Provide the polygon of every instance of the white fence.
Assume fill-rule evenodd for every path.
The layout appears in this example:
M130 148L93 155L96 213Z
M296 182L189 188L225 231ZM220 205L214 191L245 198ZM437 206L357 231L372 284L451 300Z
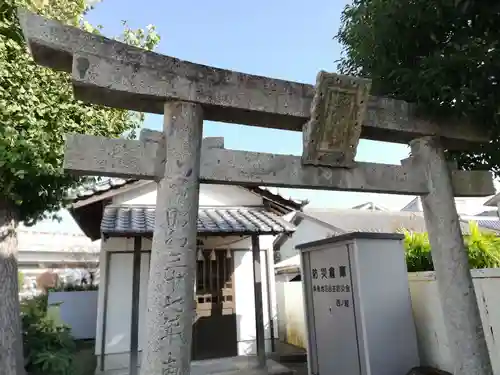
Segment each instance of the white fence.
M409 273L410 290L417 334L421 364L428 365L453 373L453 368L446 336L443 315L440 305L434 272ZM500 269L486 269L482 270L472 270L472 274L486 338L495 375L500 375L500 312ZM301 347L306 347L306 332L303 301L302 282L291 282L277 276L277 290L279 336L280 340Z
M95 339L96 332L97 312L98 291L75 291L71 292L50 292L48 296L48 303L51 304L61 303L59 310L62 321L67 325L71 327L71 334L76 339Z

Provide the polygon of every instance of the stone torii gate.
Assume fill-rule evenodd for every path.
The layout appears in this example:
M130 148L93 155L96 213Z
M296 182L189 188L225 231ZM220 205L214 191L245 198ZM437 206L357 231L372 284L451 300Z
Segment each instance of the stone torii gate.
M253 185L418 195L422 198L448 337L457 375L492 374L491 366L453 196L486 196L494 193L491 173L483 171L459 171L445 161L443 149L463 150L473 143L487 142L490 138L480 128L459 120L440 123L417 117L413 106L404 102L369 96L370 81L321 72L315 86L246 74L195 64L133 47L19 10L19 18L33 57L39 64L72 73L75 98L91 103L164 115L163 132L146 132L140 140L109 139L82 135L67 135L64 169L81 174L128 177L156 180L158 184L156 217L147 304L147 344L141 372L146 375L189 374L193 312L193 292L199 183ZM304 132L304 151L302 157L229 150L219 147L201 147L203 119ZM412 156L399 165L354 162L359 138L411 144Z

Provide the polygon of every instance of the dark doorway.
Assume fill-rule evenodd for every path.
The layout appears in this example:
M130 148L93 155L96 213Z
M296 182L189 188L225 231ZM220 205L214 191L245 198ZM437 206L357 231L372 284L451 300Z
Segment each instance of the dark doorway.
M237 356L237 327L234 300L234 270L233 253L229 250L215 249L217 250L198 250L197 257L196 286L196 318L193 328L193 360L199 360Z

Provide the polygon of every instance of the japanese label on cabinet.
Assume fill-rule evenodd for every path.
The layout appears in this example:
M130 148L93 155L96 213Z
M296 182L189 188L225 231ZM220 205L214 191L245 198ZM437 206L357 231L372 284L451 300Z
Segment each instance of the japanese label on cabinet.
M335 303L334 306L340 308L347 307L351 307L351 283L348 266L343 264L337 265L332 265L334 264L319 268L314 267L311 269L312 285L313 293L330 293L339 294L334 298ZM349 295L344 294L349 292Z

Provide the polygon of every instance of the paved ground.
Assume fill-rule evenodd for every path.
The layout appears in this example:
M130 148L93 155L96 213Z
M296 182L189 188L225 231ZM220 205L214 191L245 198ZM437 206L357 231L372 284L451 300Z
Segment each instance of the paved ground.
M308 363L281 363L284 365L290 369L290 370L294 371L295 375L308 375L307 364Z
M295 375L308 375L306 353L304 349L282 342L276 340L275 346L276 354L272 355L276 360L291 370L295 372Z
M94 343L90 341L82 341L77 342L78 350L74 364L74 371L71 375L94 375L97 364L96 358L94 354ZM276 347L282 355L272 359L274 359L294 372L294 375L308 375L307 368L307 364L303 358L304 351L296 348L282 346ZM118 375L128 374L127 370L123 371L117 372ZM111 371L108 375L115 375Z
M94 354L94 341L77 341L77 352L74 359L72 375L94 375L97 363L96 358Z

